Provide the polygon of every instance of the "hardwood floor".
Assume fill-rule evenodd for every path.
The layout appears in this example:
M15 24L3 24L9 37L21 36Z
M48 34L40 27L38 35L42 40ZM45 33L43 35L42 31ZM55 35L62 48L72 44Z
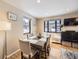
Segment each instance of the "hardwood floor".
M58 44L52 43L50 44L51 48L61 49L60 48L70 49L68 50L77 51L78 49L79 48L74 48L69 46Z

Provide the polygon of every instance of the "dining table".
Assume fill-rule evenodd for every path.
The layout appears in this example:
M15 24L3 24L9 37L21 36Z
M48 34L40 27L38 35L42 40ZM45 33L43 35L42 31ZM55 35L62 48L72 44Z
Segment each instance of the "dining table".
M39 58L41 58L41 52L44 47L45 49L45 44L47 40L47 38L43 38L45 37L38 39L34 38L36 39L32 38L34 39L24 39L24 40L29 42L33 48L40 50L39 51L39 56L40 54Z
M39 39L24 39L24 40L29 42L32 46L39 46L36 48L43 48L47 40L46 38L43 38Z

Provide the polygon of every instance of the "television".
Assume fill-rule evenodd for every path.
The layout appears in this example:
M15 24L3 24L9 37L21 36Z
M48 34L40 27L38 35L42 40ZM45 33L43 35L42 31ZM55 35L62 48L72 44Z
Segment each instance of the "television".
M78 43L78 32L72 31L64 31L66 32L61 32L61 41L65 41L70 42Z
M68 18L64 19L64 26L74 26L78 25L78 18Z

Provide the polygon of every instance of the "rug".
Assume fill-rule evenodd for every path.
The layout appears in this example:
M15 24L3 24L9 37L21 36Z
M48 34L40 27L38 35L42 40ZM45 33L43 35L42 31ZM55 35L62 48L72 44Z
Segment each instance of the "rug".
M78 59L78 51L73 51L62 48L61 47L61 52L62 58L60 59Z
M68 49L63 48L57 49L59 48L51 48L49 57L47 58L50 59L78 59L78 51L72 51Z

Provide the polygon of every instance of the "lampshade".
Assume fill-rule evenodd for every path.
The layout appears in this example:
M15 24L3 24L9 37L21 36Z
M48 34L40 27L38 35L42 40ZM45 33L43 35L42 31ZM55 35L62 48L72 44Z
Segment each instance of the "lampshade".
M40 0L37 0L37 3L40 3Z
M0 30L10 30L11 28L11 23L7 21L0 21Z

